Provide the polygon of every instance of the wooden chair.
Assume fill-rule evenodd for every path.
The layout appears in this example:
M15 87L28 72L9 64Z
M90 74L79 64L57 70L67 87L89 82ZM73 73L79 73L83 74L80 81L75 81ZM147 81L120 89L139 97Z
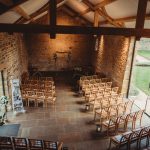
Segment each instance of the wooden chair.
M128 114L127 113L125 120L125 124L124 129L126 130L129 122L131 122L132 126L132 130L135 129L135 121L134 121L136 117L138 112L133 112Z
M27 139L25 138L21 138L13 137L13 141L15 150L28 150L28 148Z
M118 115L118 105L110 105L110 117L117 117Z
M108 136L110 129L113 129L114 127L114 133L116 134L118 131L118 129L120 121L120 116L116 117L111 117L109 120L102 122L101 129L102 131L102 127L106 128L107 134Z
M110 105L110 97L103 97L100 104L101 104L100 107L101 108L109 107Z
M97 75L93 75L92 78L93 79L97 79L99 77Z
M43 103L43 106L44 108L45 98L44 92L36 92L36 107L37 105L37 108L39 103Z
M111 144L113 143L115 145L116 149L120 149L122 145L123 147L125 145L126 146L126 150L130 149L129 148L129 144L128 143L130 135L131 137L132 132L130 130L129 132L125 132L125 133L114 136L110 138L109 150L111 150Z
M111 93L111 88L105 88L104 93L104 95L110 95Z
M119 87L113 87L111 90L111 95L116 94L118 93Z
M133 127L134 129L136 125L136 121L139 120L139 124L141 128L143 114L145 110L139 110L139 111L135 113L133 120Z
M48 103L53 104L55 104L56 98L55 94L54 96L52 92L46 92L45 95L45 105L47 108L48 104Z
M108 78L102 78L101 81L104 82L109 82L111 80Z
M127 102L127 106L125 112L126 110L126 114L131 113L132 112L132 108L134 103L134 101L128 100Z
M85 105L88 105L91 109L92 107L92 111L96 110L95 109L100 107L100 105L101 101L100 103L101 99L100 98L96 98L92 101L90 101Z
M44 146L44 150L62 150L63 143L62 142L58 142L48 141L44 140L43 142Z
M96 96L96 98L102 98L103 96L104 90L100 90L95 94Z
M33 91L27 91L27 96L28 102L28 106L30 106L30 102L34 102L34 106L36 106L36 93Z
M150 125L147 125L149 126L144 126L146 127L142 128L141 134L140 132L139 143L139 149L141 149L141 144L142 140L146 138L146 147L149 146L149 142L150 132Z
M126 112L127 103L125 102L121 102L123 103L119 103L118 106L118 115L124 115Z
M13 150L13 143L11 137L6 137L0 136L0 149L3 150Z
M32 150L43 150L43 141L38 139L28 139L29 145L29 149Z
M99 83L99 88L101 89L105 89L106 84L104 83Z
M27 91L25 90L21 90L21 95L22 99L25 103L26 107L28 103L27 95Z
M96 96L96 94L93 94L91 91L89 96L85 96L85 101L88 102L95 100Z
M139 142L140 136L142 129L140 128L136 128L138 129L132 130L132 133L129 137L129 143L128 141L129 147L128 145L129 150L130 150L131 144L136 142L136 149L140 148L139 147Z
M120 117L118 126L122 125L123 125L124 132L125 131L126 131L129 120L128 119L130 115L131 114L121 114ZM118 127L118 128L119 128L120 127Z
M95 79L96 83L101 83L101 79Z
M106 82L106 86L105 84L106 88L111 88L112 84L112 82Z
M117 98L118 98L117 94L116 96L111 96L110 99L110 105L117 105L118 103Z
M99 122L101 125L102 121L103 121L107 119L108 120L110 116L110 110L109 112L110 108L111 107L106 107L104 108L96 109L94 115L94 121L95 121L97 116L99 116Z

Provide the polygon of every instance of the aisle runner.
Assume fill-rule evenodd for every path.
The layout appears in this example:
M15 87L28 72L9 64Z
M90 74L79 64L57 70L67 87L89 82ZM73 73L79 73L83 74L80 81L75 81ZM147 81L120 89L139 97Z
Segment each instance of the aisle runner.
M11 125L6 125L0 126L0 136L17 136L18 135L19 127L20 129L20 124L9 124Z

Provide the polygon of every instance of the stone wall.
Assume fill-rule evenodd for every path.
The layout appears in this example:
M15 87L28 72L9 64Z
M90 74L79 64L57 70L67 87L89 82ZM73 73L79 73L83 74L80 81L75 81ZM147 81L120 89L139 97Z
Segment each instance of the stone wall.
M10 80L12 79L19 78L19 80L23 72L27 72L28 67L27 52L26 47L24 42L24 38L22 34L15 34L11 35L6 33L0 33L0 70L3 70L4 79L6 95L9 96L11 95L10 84Z
M29 63L30 67L35 68L36 68L40 71L49 71L66 70L70 69L76 66L87 66L91 65L91 56L93 48L94 43L93 42L93 36L85 35L70 35L64 34L66 35L60 34L56 35L56 39L50 39L50 35L48 34L29 34L31 35L26 35L26 39L28 48L29 49L28 53L29 59ZM65 13L60 10L57 15L57 23L60 25L77 25L81 25L75 21L74 18L72 18ZM39 22L37 23L47 24L48 22L48 17L46 16L37 21ZM55 60L55 56L57 56L56 62Z
M129 47L130 42L130 38L121 36L101 36L100 40L99 41L99 46L98 50L94 52L93 57L93 63L95 70L95 72L100 72L106 74L106 76L110 77L112 80L114 84L114 86L119 86L121 92L126 67L127 60Z
M122 93L127 93L128 95L129 85L131 83L128 83L132 80L130 79L131 75L130 77L131 71L132 64L134 67L134 64L136 60L137 59L132 60L136 55L137 50L136 52L135 50L135 53L134 53L133 53L135 41L135 37L131 37L131 40L129 48L128 56L127 60L126 67L125 71L124 76L122 87ZM132 63L133 60L133 65ZM132 55L134 54L134 56Z

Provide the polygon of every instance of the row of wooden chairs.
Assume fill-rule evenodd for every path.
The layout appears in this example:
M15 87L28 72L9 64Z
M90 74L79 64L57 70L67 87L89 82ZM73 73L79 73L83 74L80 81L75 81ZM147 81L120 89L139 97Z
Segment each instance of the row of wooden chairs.
M149 126L144 126L131 131L128 131L122 134L119 134L110 138L109 150L111 150L111 145L114 144L117 149L119 149L123 146L126 146L126 149L128 150L132 149L130 148L132 143L136 143L136 149L141 149L141 143L145 138L146 140L146 147L149 146L150 130L150 126L148 125Z
M111 118L113 115L113 117L117 116L116 117L121 115L131 113L132 108L134 103L134 101L125 101L127 102L123 102L116 104L118 103L114 104L105 106L101 104L100 104L99 108L95 108L94 117L94 122L96 118L98 115L99 117L99 121L100 123L105 120Z
M97 97L93 99L89 99L89 101L87 101L86 106L89 106L89 110L91 107L93 111L98 108L100 109L104 107L108 107L112 105L116 105L123 102L123 96L119 94L115 94L117 95L106 95L108 96L104 95L106 96L101 95L97 95Z
M80 86L83 87L85 85L92 84L90 85L94 84L98 84L101 83L110 82L110 79L106 78L101 78L99 79L94 79L88 80L80 81Z
M140 126L141 126L143 114L144 112L144 110L139 110L139 111L128 113L130 114L123 114L118 116L112 117L111 117L107 120L102 122L100 125L101 132L103 127L104 128L105 128L107 132L107 136L109 133L110 129L114 129L115 130L114 133L117 134L119 129L119 126L122 125L123 125L124 131L128 130L127 129L128 123L131 122L132 126L132 130L135 129L136 123L138 121L140 122Z
M21 79L23 80L38 80L49 81L53 81L54 80L53 77L47 77L33 76L26 76Z
M23 79L22 84L31 84L44 85L42 84L47 85L45 84L50 85L54 85L54 81L49 81L35 80L24 80Z
M120 88L116 87L112 87L114 88L108 88L104 90L105 89L102 89L97 91L93 90L95 91L90 91L85 93L85 101L88 102L92 100L96 100L95 99L107 97L116 96L118 95L118 89ZM120 96L122 95L120 94L119 94Z
M51 90L55 90L55 86L49 85L44 86L46 85L42 86L44 85L36 85L32 84L34 85L30 84L22 84L21 86L21 90L28 90L41 91L45 91L43 90L47 91Z
M99 89L111 88L112 86L112 82L107 82L103 83L99 83L89 84L83 86L82 89L83 92L86 92L86 90L90 90L98 88Z
M99 75L91 75L89 76L82 76L81 75L80 80L84 81L85 80L98 79L102 77Z
M98 79L94 79L81 81L79 82L80 88L81 90L82 88L82 87L90 84L94 84L101 83L110 82L110 79L106 78L102 78Z
M30 102L34 102L34 106L38 106L39 103L43 103L43 106L47 107L49 102L50 103L54 104L56 100L56 98L55 91L51 90L53 91L39 92L38 92L31 90L32 91L21 90L21 94L23 99L25 102L26 106L30 106Z
M10 137L2 137L1 135L0 140L0 149L3 150L9 150L7 149L16 150L62 150L63 144L62 142L56 142L44 140L38 139L30 139L26 138Z

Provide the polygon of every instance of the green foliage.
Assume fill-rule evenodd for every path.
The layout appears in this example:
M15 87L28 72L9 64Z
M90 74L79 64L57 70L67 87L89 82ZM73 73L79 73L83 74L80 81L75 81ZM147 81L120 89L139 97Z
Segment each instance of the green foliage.
M135 66L133 70L133 84L141 90L147 94L150 94L149 83L150 85L150 67L146 66Z
M144 57L148 59L150 59L150 51L148 50L139 50L138 49L137 54Z

